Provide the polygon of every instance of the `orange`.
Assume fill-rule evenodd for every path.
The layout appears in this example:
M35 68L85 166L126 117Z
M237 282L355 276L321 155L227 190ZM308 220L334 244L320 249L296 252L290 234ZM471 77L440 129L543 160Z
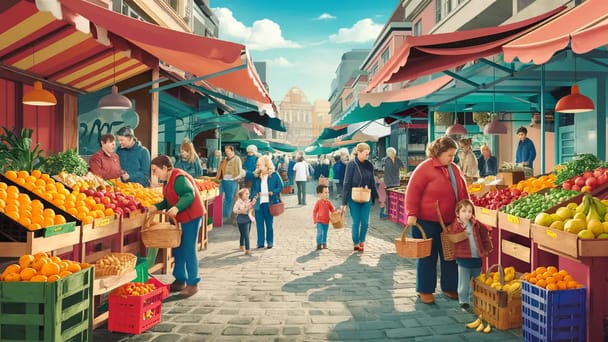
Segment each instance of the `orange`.
M49 263L49 259L47 258L37 258L33 263L31 267L39 271L42 269L45 264Z
M20 178L27 178L25 177L29 176L29 172L25 170L21 170L17 172L17 177Z
M39 253L34 254L35 259L39 259L43 258L48 259L49 257L49 255L45 252L37 252Z
M28 268L24 268L20 273L20 276L23 281L28 281L34 276L37 274L37 271L34 269L30 267L26 267Z
M546 289L550 291L554 291L559 289L557 284L556 286L556 284L555 283L547 284Z
M91 267L91 264L89 263L83 262L85 263L80 263L80 265L81 269L85 269Z
M26 183L24 178L18 178L14 180L15 183L21 186L24 186L25 184Z
M558 289L560 290L564 290L568 289L567 283L563 281L558 281L557 284Z
M547 269L548 272L553 273L557 273L558 271L557 267L553 266L548 266Z
M543 273L547 271L546 267L542 266L540 266L536 268L536 272L538 272Z
M8 186L6 183L2 182L0 182L0 189L1 189L5 190Z
M64 216L62 215L56 215L54 218L54 224L61 224L66 223L66 220Z
M31 175L32 176L36 178L40 178L42 174L43 173L39 170L32 170Z
M81 270L81 268L80 264L76 263L70 263L67 270L71 272L75 273Z
M43 275L36 275L29 280L32 282L47 282L48 280L47 276Z
M67 271L70 263L67 261L60 261L62 262L58 262L61 271Z
M22 269L26 268L31 266L31 265L35 260L34 256L30 254L25 254L19 257L19 264Z
M570 289L574 289L578 288L579 284L575 281L571 280L567 282L567 288Z
M546 288L547 284L548 283L544 280L546 279L541 279L536 282L536 285L542 288Z
M63 261L62 260L60 257L56 256L51 256L50 258L50 262L51 261L55 263L59 263Z
M54 217L55 215L55 214L54 210L50 208L47 208L43 210L43 216L48 217Z
M0 199L4 200L7 199L8 194L7 193L5 189L0 189Z
M48 276L56 274L59 274L61 270L60 271L60 267L57 263L51 262L44 264L40 270L43 275Z
M32 231L35 230L41 229L42 228L41 224L37 223L31 223L27 228Z
M4 174L4 176L10 180L14 180L13 181L18 177L17 172L13 171L6 171Z
M12 264L8 266L7 266L3 272L1 273L4 275L10 273L19 273L21 270L21 266L18 264Z
M12 273L8 273L3 277L5 282L17 282L21 281L21 278L19 273L10 272Z
M65 270L66 271L61 271L59 274L60 277L63 278L68 276L72 274L72 272Z
M52 282L56 282L58 280L62 278L58 275L52 275L47 278L47 282L52 283Z

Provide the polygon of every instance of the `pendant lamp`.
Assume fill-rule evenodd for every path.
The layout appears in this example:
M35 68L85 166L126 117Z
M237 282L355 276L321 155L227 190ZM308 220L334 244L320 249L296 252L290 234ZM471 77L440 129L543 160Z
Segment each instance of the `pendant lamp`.
M565 96L558 100L556 104L555 111L565 113L580 113L592 111L596 108L595 107L593 101L588 97L584 95L580 94L578 85L576 83L576 55L574 55L574 83L571 87L571 93Z
M132 104L130 100L126 97L118 93L118 89L115 83L116 83L115 77L116 75L116 55L117 54L113 53L114 62L113 71L114 83L111 90L111 93L101 98L98 103L98 109L112 109L127 110L132 108Z
M468 132L464 126L458 123L457 116L455 112L455 117L453 125L447 127L445 134L449 136L458 135L466 135L469 133Z
M53 106L57 104L57 100L53 93L49 91L44 89L42 83L39 81L34 81L33 88L24 94L22 99L22 103L27 105L38 106Z
M496 68L497 67L493 66L493 104L492 113L490 114L491 120L484 128L484 134L489 135L494 135L507 134L508 131L506 125L498 120L498 115L495 110L496 102L496 91L495 86L496 88L495 82L496 84L495 76ZM493 61L494 63L494 58Z

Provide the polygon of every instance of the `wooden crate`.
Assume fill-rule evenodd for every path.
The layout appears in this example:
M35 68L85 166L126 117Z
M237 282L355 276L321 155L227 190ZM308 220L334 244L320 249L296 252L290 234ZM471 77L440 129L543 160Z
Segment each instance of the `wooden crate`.
M80 241L81 227L76 225L73 231L47 237L43 235L37 235L36 231L25 231L27 229L23 228L24 232L24 239L16 241L4 241L0 242L0 257L18 257L24 254L34 254L40 252L50 252L56 250L64 249L79 244Z
M501 247L502 253L509 255L515 258L530 264L531 254L531 250L529 247L522 245L518 243L503 239L501 242Z
M568 256L576 258L583 257L608 257L608 239L593 239L587 240L579 239L577 235L548 227L532 224L531 232L532 234L532 240L544 249L548 250L556 254Z
M497 173L497 178L502 178L503 180L503 184L508 185L512 185L517 183L520 181L525 179L525 175L523 171L502 171Z
M140 229L143 225L147 216L145 212L141 211L142 212L133 212L128 215L121 215L120 222L120 228L123 233L126 232L137 229Z
M526 237L530 237L531 219L522 218L512 215L498 211L498 227L503 230L504 230Z
M82 230L82 242L86 242L95 240L116 234L119 232L120 226L120 220L119 216L115 215L113 216L108 216L103 218L95 219L92 224L83 225Z
M482 207L475 206L475 218L480 222L491 227L497 227L498 223L498 211Z
M497 329L504 330L518 328L522 327L522 305L521 292L517 292L510 294L504 291L495 289L474 278L471 282L473 286L473 304L474 310L477 315L482 315L484 319Z

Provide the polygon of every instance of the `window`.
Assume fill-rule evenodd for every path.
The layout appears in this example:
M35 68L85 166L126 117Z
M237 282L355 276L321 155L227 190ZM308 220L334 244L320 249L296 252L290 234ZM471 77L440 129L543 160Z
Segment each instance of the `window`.
M442 0L436 0L435 3L435 19L436 23L440 22L442 18L442 14L441 10Z
M414 25L414 36L421 36L422 34L422 19L419 19Z
M381 59L383 66L388 61L390 56L390 52L389 48L385 48L387 49L382 53Z
M525 8L533 2L535 1L533 0L517 0L517 12L519 12Z
M167 4L171 7L176 11L178 10L178 0L166 0Z
M446 0L445 4L446 10L446 14L449 14L452 10L452 1L450 0Z
M379 68L378 63L375 63L371 70L370 75L372 77L376 74L377 74Z

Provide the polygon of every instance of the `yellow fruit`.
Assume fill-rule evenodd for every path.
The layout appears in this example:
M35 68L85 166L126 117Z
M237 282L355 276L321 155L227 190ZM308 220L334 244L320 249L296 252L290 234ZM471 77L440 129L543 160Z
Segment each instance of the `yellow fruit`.
M28 268L24 268L20 273L20 276L23 281L28 281L34 276L37 274L37 271L34 269L30 267L26 267Z
M564 227L564 231L571 233L576 234L582 230L586 229L586 221L582 219L571 219L567 221L566 220ZM577 214L576 213L575 218Z
M560 230L564 230L564 222L562 221L555 221L551 223L550 228L552 228Z
M43 275L36 275L29 280L32 282L47 282L48 280L47 276Z
M575 214L574 213L573 219L577 219L584 220L585 222L586 218L586 217L584 213L580 212L579 212Z
M19 264L21 267L23 269L31 266L35 259L33 255L27 254L23 255L19 258Z
M580 239L595 239L595 235L591 230L585 229L578 232L577 235Z
M587 222L587 229L593 232L594 236L598 236L600 234L604 232L604 228L603 223L596 219L592 219Z
M555 215L559 216L561 219L561 221L564 221L568 219L573 217L573 211L567 207L561 207L556 210Z
M552 222L552 218L550 214L540 212L536 217L534 221L535 224L540 225L545 227L549 227Z
M603 222L604 232L604 233L608 233L608 220L607 222Z

